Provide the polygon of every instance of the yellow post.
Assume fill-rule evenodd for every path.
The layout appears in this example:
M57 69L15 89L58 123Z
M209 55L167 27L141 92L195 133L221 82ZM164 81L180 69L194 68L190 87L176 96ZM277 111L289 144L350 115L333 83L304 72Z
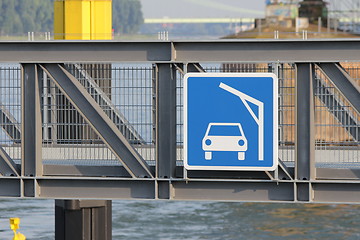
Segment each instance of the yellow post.
M55 0L54 5L54 33L55 39L74 40L112 40L112 0Z
M20 219L18 218L10 218L10 228L13 230L14 234L13 240L26 240L26 237L22 234L19 232L17 234L17 229L19 229Z
M54 5L54 39L56 40L60 40L64 39L65 34L64 21L64 1L62 0L55 0Z
M112 38L112 1L110 0L94 0L92 1L91 2L91 40L111 40Z

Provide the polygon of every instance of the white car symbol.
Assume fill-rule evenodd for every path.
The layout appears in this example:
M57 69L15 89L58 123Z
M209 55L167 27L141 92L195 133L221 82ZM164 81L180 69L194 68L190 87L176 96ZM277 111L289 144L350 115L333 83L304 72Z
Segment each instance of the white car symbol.
M205 160L211 160L213 151L238 151L238 160L245 160L245 151L247 151L247 141L240 123L209 123L206 133L202 141L202 147L205 152Z

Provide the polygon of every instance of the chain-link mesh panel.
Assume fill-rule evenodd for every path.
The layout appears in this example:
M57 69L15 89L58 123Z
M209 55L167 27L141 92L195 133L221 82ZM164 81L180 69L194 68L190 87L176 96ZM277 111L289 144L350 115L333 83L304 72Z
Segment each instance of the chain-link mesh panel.
M0 145L7 153L16 163L21 163L21 70L19 64L1 64L0 67L0 127Z

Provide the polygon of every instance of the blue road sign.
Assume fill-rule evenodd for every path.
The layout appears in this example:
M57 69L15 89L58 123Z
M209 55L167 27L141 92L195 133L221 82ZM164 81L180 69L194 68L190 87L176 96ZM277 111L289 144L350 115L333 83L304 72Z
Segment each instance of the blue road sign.
M267 171L274 170L278 165L278 79L273 73L190 73L185 75L184 82L184 164L186 169L191 170L252 170Z

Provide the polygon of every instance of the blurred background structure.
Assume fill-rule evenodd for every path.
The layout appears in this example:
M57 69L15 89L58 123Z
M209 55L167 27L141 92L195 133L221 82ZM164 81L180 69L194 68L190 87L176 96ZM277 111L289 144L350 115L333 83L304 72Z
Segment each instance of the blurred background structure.
M160 0L149 1L145 0L112 0L112 26L111 35L116 39L124 40L139 39L159 39L160 33L165 32L169 39L216 39L227 36L240 34L242 38L255 31L264 33L259 37L274 38L274 30L280 31L280 38L301 38L302 35L281 34L281 32L296 32L309 31L309 38L318 38L329 37L328 33L335 33L342 37L349 37L349 34L360 34L360 0L256 0L249 2L245 6L241 1L227 0L222 1L206 0L199 1L189 0L170 1ZM56 39L57 30L53 28L54 4L59 7L64 4L64 0L34 1L12 0L14 1L0 1L0 6L3 12L0 22L0 40L45 40ZM83 9L77 17L85 17L85 4ZM273 25L271 29L265 29L268 24ZM110 3L106 1L100 4L105 5ZM103 16L110 17L108 13ZM75 27L72 31L78 31ZM310 34L315 32L320 34Z

